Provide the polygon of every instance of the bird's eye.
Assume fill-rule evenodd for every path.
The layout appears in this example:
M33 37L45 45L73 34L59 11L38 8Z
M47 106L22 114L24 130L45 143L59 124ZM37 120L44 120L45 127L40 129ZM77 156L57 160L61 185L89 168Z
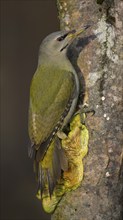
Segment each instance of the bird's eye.
M65 39L63 38L65 37L61 36L57 38L57 41L61 41Z
M65 39L68 34L68 33L65 34L57 38L57 41L61 41Z

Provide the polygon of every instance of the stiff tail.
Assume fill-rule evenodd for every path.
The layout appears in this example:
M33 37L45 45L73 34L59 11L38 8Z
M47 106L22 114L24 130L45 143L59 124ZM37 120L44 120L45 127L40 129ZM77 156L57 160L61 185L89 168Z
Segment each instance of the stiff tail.
M41 197L46 194L48 193L51 197L52 196L54 189L58 181L62 175L62 171L67 171L68 169L68 161L64 150L61 145L61 143L58 137L55 137L54 141L51 143L43 160L39 160L39 156L37 161L37 157L38 151L36 152L34 164L34 170L36 174L38 181L38 191L40 190Z

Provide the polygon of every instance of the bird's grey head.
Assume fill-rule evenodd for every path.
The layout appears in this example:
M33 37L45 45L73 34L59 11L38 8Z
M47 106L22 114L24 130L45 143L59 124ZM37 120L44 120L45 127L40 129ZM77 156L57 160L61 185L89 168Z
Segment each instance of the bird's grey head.
M69 37L72 32L73 34L73 31L58 31L53 33L52 33L45 38L42 42L40 46L40 48L39 53L41 54L45 54L53 56L56 56L60 54L60 53L64 54L62 53L66 54L67 49L70 43L71 42Z
M61 62L62 59L62 62L66 62L67 58L66 60L67 56L66 55L68 47L71 43L73 40L73 38L72 37L75 31L75 30L71 31L59 31L52 33L45 38L42 42L40 46L39 51L38 65L40 65L45 62L55 61L56 63L56 60L60 62Z
M55 62L57 57L57 61L63 59L62 60L62 61L66 60L66 56L67 50L69 46L77 36L81 34L84 30L88 28L90 26L85 26L84 29L80 28L82 29L67 31L58 31L51 34L46 37L42 42L40 46L39 52L39 56L38 65L46 61L47 62L51 60L53 61L54 60L55 60Z

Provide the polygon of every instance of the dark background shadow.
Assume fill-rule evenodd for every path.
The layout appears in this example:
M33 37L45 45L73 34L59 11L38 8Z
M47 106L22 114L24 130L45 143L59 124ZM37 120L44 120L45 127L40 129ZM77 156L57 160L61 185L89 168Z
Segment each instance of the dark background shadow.
M30 82L37 65L38 52L39 46L43 38L50 33L59 30L59 22L57 16L57 9L55 4L56 0L24 1L8 1L2 0L1 3L1 76L1 152L0 168L1 184L0 191L1 189L1 199L0 203L1 209L1 220L46 220L50 219L50 215L45 214L42 210L40 201L35 197L36 187L36 183L33 171L33 165L32 160L29 159L27 154L28 142L28 133L27 129L28 113L29 91Z

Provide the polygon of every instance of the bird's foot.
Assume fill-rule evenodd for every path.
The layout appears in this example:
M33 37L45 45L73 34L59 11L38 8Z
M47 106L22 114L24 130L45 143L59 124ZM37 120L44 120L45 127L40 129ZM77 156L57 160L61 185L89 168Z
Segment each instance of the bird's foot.
M63 131L59 130L57 133L58 138L62 140L66 139L67 137L67 136Z
M80 114L81 119L81 123L84 124L85 124L85 117L86 119L89 115L89 117L94 115L95 114L95 110L91 108L90 109L88 103L84 103L83 105L79 105L79 110L76 112L75 112L74 116L78 114Z

